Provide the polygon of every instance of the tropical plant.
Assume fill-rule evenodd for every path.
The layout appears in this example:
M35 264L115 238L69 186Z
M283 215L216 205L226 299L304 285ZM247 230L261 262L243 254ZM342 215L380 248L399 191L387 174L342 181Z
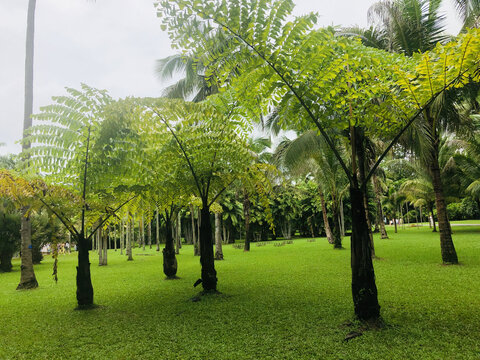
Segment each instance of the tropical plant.
M317 18L314 14L287 20L293 8L291 0L267 1L210 1L202 3L197 1L158 1L157 12L175 45L188 53L207 54L206 75L215 74L221 86L227 84L235 88L245 102L266 112L273 107L280 110L283 119L310 127L315 125L335 154L349 180L353 222L352 237L352 292L356 315L361 319L379 319L379 308L373 266L370 255L370 242L363 200L367 184L376 168L400 136L438 95L451 86L463 86L471 76L475 77L478 66L480 42L476 32L471 30L454 42L411 60L403 57L364 47L360 43L334 35L331 30L311 31ZM390 134L393 140L369 172L364 170L364 130L371 132L379 131ZM348 131L352 162L349 170L335 147L326 129L339 128L339 132ZM234 38L228 45L228 49L212 52L215 47L211 40L217 32L227 33ZM203 29L198 31L200 23ZM378 102L371 99L383 99Z
M179 100L157 99L146 99L143 118L141 125L142 130L148 137L157 136L168 137L164 147L159 150L157 160L161 159L165 164L172 164L168 170L173 172L174 185L182 189L182 193L196 196L201 200L200 233L200 261L202 266L200 283L201 282L205 292L216 291L217 281L214 259L210 213L210 208L224 191L245 172L251 160L251 156L246 145L247 123L244 118L236 110L235 102L230 102L227 96L218 96L201 103L190 103Z
M129 188L122 184L123 179L117 174L125 175L128 165L120 161L125 154L114 148L115 136L126 135L121 128L111 132L119 123L104 121L104 108L113 101L106 92L83 85L81 90L67 88L67 96L53 97L54 104L42 107L40 113L33 117L37 120L45 123L31 127L25 140L36 145L24 152L28 158L29 171L45 174L47 182L39 185L36 195L40 202L58 218L70 233L77 245L78 253L77 279L77 300L79 308L90 308L93 304L93 289L90 272L89 251L90 240L98 229L106 224L117 211L132 199Z

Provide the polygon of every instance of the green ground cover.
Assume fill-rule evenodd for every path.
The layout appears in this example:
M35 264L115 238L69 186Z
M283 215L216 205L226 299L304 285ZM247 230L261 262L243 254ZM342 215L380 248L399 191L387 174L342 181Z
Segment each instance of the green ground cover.
M129 262L117 252L109 251L109 266L98 268L98 257L92 254L92 273L96 303L101 306L91 311L75 311L75 255L60 256L58 285L51 280L52 260L48 259L35 268L40 287L32 291L14 291L20 277L18 260L14 264L14 272L0 275L0 359L262 359L480 359L480 339L478 329L480 321L480 227L454 227L454 238L461 266L441 266L438 234L432 234L428 227L406 227L397 234L388 226L390 240L376 239L376 253L382 259L374 261L383 317L387 325L385 329L365 332L363 336L344 342L344 336L353 329L344 324L352 318L353 311L350 288L349 250L333 251L324 238L313 242L295 240L293 244L277 247L272 243L259 247L253 245L250 254L229 245L224 247L225 260L216 263L222 295L205 297L197 303L190 300L199 292L192 287L200 272L199 257L193 258L193 248L184 245L178 257L180 280L164 281L161 254L151 250L134 249L134 262Z

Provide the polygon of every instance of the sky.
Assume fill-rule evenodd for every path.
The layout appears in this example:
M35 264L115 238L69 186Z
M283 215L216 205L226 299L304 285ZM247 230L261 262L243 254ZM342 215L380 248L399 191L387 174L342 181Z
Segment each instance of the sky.
M159 96L162 90L172 82L161 82L155 75L155 61L175 53L171 48L167 34L162 31L151 0L37 0L35 32L34 79L34 113L38 112L40 107L51 103L51 97L65 94L65 87L79 88L81 82L100 89L107 89L113 98ZM17 141L21 138L23 122L25 42L28 0L0 0L0 144L0 154L18 153L21 148ZM295 15L313 11L320 15L320 26L337 25L348 26L352 25L367 26L367 10L376 0L296 0ZM443 9L449 18L448 31L452 34L458 33L460 26L452 5L448 3Z

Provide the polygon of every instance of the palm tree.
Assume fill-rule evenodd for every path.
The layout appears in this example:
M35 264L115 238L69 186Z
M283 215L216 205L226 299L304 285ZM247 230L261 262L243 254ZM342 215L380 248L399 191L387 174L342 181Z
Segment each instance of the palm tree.
M322 212L327 238L330 242L334 244L334 248L342 248L342 244L340 218L340 208L341 200L348 188L348 182L342 170L340 164L328 145L323 138L313 131L309 131L304 133L292 141L285 140L279 149L280 155L279 157L283 163L285 167L298 174L310 175L314 177L318 185L318 189L322 207ZM328 194L331 199L332 219L332 226L330 226L325 204L325 194Z
M164 90L162 95L168 98L187 99L191 97L193 102L199 102L206 99L210 95L216 93L217 89L215 85L209 84L205 75L202 63L194 55L187 56L176 54L157 61L156 70L157 76L162 80L169 80L179 73L185 76Z
M383 0L372 5L368 12L369 20L380 28L390 46L390 51L402 52L410 56L418 51L422 52L432 49L437 43L446 41L448 37L444 34L444 26L445 16L439 14L440 0ZM426 108L422 117L422 121L416 123L417 132L417 141L406 140L404 144L415 148L415 153L424 160L424 163L430 174L435 195L435 201L439 226L442 258L443 263L458 264L458 259L451 235L450 223L448 218L439 162L439 145L441 133L458 117L453 104L455 100L447 92L437 99L433 105ZM424 139L419 139L418 135L423 135Z
M23 137L25 139L28 129L32 127L32 120L31 116L33 112L33 75L34 53L34 36L35 14L36 0L29 0L27 19L26 47L25 68L25 87L24 108ZM16 289L29 289L39 287L37 282L33 266L32 254L31 231L30 206L24 206L21 211L21 280ZM30 143L25 141L22 144L22 151L27 151L30 147Z
M456 9L460 16L463 22L463 29L476 27L477 29L480 25L480 0L455 0Z
M423 52L432 49L439 42L444 42L449 38L445 33L445 16L439 14L439 10L442 0L381 0L371 6L368 11L368 18L370 23L375 24L382 37L387 45L386 50L394 52L400 52L410 56L417 51Z

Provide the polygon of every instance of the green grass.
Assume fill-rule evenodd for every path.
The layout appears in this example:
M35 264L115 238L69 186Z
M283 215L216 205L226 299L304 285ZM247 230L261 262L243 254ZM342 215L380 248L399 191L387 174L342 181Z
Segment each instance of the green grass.
M221 295L204 297L199 303L189 300L199 292L192 287L200 272L199 257L194 257L192 248L185 245L178 256L180 280L167 281L163 278L161 253L147 250L148 256L140 256L141 250L136 248L133 262L129 262L117 252L109 251L109 266L98 268L98 256L92 253L92 274L96 302L100 307L87 311L75 311L75 255L60 256L58 285L51 280L51 258L35 268L40 287L32 291L14 291L20 277L18 260L12 273L0 275L0 359L302 359L480 359L480 339L478 329L480 322L480 227L454 227L454 238L461 266L441 266L438 234L432 234L427 226L416 228L406 226L396 234L388 227L390 240L376 239L376 253L382 259L375 261L379 299L387 328L369 332L348 342L342 340L351 329L342 325L353 316L350 286L349 250L335 251L322 238L312 243L302 239L278 248L273 243L260 247L253 245L250 254L224 245L225 261L216 262Z

